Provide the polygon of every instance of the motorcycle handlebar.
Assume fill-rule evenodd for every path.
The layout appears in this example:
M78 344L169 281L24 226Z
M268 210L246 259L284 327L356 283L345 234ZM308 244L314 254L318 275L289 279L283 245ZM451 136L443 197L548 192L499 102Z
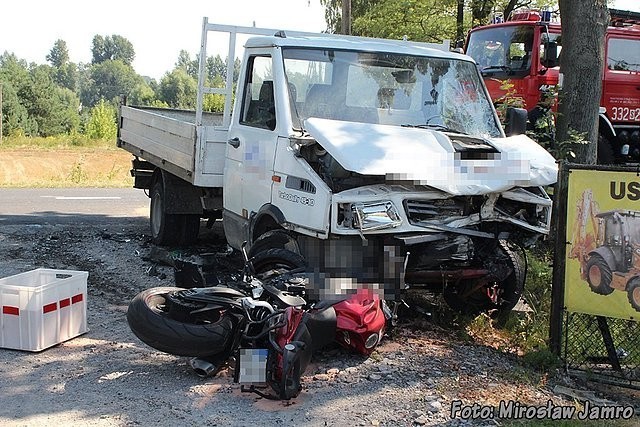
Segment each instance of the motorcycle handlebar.
M254 309L257 307L262 307L266 309L271 313L273 314L275 311L272 305L265 301L254 300L253 298L249 297L245 297L241 299L242 302L242 306L247 309Z

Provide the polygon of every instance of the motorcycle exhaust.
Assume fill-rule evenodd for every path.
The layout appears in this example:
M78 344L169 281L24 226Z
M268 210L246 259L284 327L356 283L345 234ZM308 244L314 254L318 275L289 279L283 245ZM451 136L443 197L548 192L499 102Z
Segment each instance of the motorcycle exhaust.
M198 358L192 358L189 362L191 367L198 376L202 378L206 378L212 376L216 374L218 370L218 366L206 360Z

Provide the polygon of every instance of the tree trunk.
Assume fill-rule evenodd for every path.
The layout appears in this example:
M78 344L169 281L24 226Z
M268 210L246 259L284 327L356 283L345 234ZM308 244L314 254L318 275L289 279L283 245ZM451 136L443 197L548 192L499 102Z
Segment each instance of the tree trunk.
M518 0L509 0L509 1L505 6L503 10L503 14L505 22L507 20L509 16L515 8L518 3Z
M606 0L559 0L559 6L562 19L562 54L560 60L560 71L562 80L562 86L559 92L559 102L557 130L558 142L570 141L569 131L572 130L584 135L589 144L579 144L574 151L577 163L595 164L596 160L598 133L598 115L601 95L604 58L604 37L609 18Z
M351 35L351 0L342 0L342 18L341 22L342 26L342 34L347 35Z
M457 0L456 26L456 42L463 41L464 39L464 10L465 0Z

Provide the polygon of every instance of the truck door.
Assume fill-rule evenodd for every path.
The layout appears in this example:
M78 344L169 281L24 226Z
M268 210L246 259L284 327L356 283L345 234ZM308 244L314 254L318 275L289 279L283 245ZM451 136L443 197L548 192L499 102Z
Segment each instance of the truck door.
M606 61L604 75L602 103L607 109L607 114L613 123L622 127L636 126L640 125L640 38L620 35L611 34L607 36Z
M242 89L238 88L237 92L243 99L238 99L239 109L235 114L229 130L224 179L224 208L247 219L263 205L270 202L274 159L277 141L273 65L271 50L255 50L246 59L246 69L241 81Z

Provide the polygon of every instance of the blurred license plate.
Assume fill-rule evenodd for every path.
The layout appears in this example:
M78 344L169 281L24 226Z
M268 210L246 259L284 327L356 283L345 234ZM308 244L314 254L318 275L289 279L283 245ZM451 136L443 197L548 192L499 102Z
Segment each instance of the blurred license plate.
M238 382L245 384L262 384L266 383L266 371L268 351L267 349L245 349L239 349L239 369Z

